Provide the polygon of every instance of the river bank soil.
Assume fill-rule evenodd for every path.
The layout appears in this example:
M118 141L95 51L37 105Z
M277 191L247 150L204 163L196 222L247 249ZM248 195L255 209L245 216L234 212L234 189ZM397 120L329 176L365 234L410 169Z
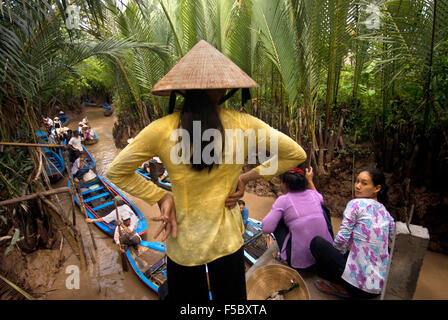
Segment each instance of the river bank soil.
M117 248L110 238L93 225L91 227L98 250L94 250L87 225L77 209L76 219L83 241L88 264L86 270L82 269L80 262L66 241L58 240L50 250L39 250L28 255L15 248L8 256L0 258L0 271L38 299L71 300L118 300L122 299L139 300L157 300L158 296L141 282L132 270L123 272ZM101 108L83 107L81 113L67 113L70 118L69 128L74 129L83 117L87 116L99 139L98 144L87 146L96 161L98 173L103 174L119 151L115 146L112 130L116 116L104 117ZM327 206L331 209L334 232L337 232L345 205L350 200L352 182L351 169L352 157L346 157L332 164L332 178L325 177L315 183L318 189L323 195ZM420 274L414 299L448 299L448 255L427 251ZM260 180L249 184L243 199L249 209L249 216L261 221L271 208L276 196L280 194L279 181L276 177L270 184ZM143 214L148 224L148 231L143 240L154 241L154 232L158 225L149 219L160 214L158 207L150 205L131 196L130 198ZM59 198L66 213L70 212L71 201L68 194L60 194ZM370 164L371 158L355 157L355 171ZM72 267L79 268L79 287L74 286L71 276L75 275ZM4 241L0 243L0 254L2 254L8 242ZM65 179L52 186L55 188L66 185ZM95 264L90 256L91 251L94 258Z

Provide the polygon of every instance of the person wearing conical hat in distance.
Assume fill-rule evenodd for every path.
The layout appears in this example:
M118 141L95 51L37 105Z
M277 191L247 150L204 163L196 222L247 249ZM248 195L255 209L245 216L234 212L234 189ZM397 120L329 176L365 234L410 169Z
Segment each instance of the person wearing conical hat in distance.
M152 204L158 203L161 215L150 219L162 222L155 234L155 239L162 235L161 241L166 241L167 267L167 300L202 301L209 300L210 292L214 301L232 300L243 301L247 299L243 247L244 226L237 201L243 197L246 185L249 181L261 178L268 180L306 161L306 153L296 142L253 116L218 106L241 87L243 100L251 99L247 88L258 87L257 83L220 52L202 39L153 87L152 93L158 95L170 95L169 115L154 121L141 131L135 138L114 160L105 175L121 189ZM169 171L172 187L172 193L159 187L134 171L146 160L158 156ZM259 156L261 165L241 175L245 157L254 160L253 155ZM184 96L182 108L173 113L177 94ZM237 132L246 133L251 137L239 139L228 137ZM270 152L270 158L266 157L266 152ZM227 88L232 90L226 95Z
M54 119L53 124L54 122L54 128L57 129L61 128L62 127L60 119L57 115Z
M314 238L311 242L310 249L316 261L318 275L323 278L315 281L315 286L322 292L344 298L369 299L377 297L381 294L385 279L389 260L389 253L388 240L392 241L395 230L395 221L386 208L387 198L387 187L384 174L376 168L367 168L360 172L355 182L355 199L351 200L346 206L338 233L333 241L329 242L321 237Z
M313 168L305 169L306 172L299 168L294 168L280 175L282 195L277 198L269 212L262 221L262 229L264 233L273 233L277 242L280 252L280 258L290 266L298 271L309 268L315 264L315 260L312 255L309 246L312 239L317 236L320 236L328 241L332 241L332 235L329 231L323 210L323 197L317 190L313 182Z

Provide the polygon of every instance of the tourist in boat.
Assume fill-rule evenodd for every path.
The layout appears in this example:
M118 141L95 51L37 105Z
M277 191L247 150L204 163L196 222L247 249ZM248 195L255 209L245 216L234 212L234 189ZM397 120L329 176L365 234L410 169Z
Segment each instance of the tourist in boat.
M83 151L77 159L76 159L71 168L71 173L74 177L74 181L76 182L80 182L80 181L91 169L93 172L93 168L88 165L85 159L87 159Z
M57 129L58 129L62 127L61 122L58 116L57 115L54 119L53 124L54 122L54 128Z
M246 184L250 181L261 178L268 180L305 161L306 153L295 141L253 116L218 106L226 99L226 88L243 88L243 100L249 99L248 88L259 85L225 56L202 39L180 61L173 69L153 87L153 94L171 94L169 115L154 121L141 131L135 138L113 161L106 174L113 183L123 190L152 204L158 203L162 215L151 220L163 222L155 232L155 238L162 234L162 241L166 241L168 292L168 300L197 301L208 301L211 294L214 301L233 300L247 300L243 245L244 226L237 201L243 197ZM264 135L269 143L265 144L267 151L271 150L276 156L267 160L263 157L262 164L248 172L241 174L243 162L220 163L223 145L215 144L215 152L208 157L203 157L208 143L194 142L194 130L201 138L205 131L225 134L225 129L249 130L262 141L267 142L257 134ZM159 157L168 170L173 188L173 193L163 189L139 175L135 170L146 160L154 156ZM185 144L198 143L199 148L187 148L174 152L180 144L169 137L174 133L184 134ZM253 151L247 139L241 139L244 150L236 149L229 151L229 160L245 154L245 150ZM180 92L184 97L182 109L174 113L175 94ZM195 128L193 121L200 121L201 126ZM201 81L212 77L214 81ZM191 71L197 76L191 77ZM189 156L187 149L192 151Z
M70 162L72 162L79 157L83 150L81 139L81 133L77 132L72 132L72 136L69 141L68 145L70 152Z
M143 170L144 173L150 173L150 163L151 159L146 161L139 167Z
M138 254L139 254L148 249L143 246L139 245L142 240L140 236L137 232L138 219L131 219L134 215L127 211L125 211L120 214L122 220L118 221L114 233L114 241L120 248L121 252L125 252L130 246L137 250Z
M67 119L64 111L62 110L61 109L58 113L58 116L62 124L63 123L67 120L65 119Z
M45 128L50 129L52 126L53 128L53 120L49 117L45 115L43 119L43 122L45 126Z
M310 267L315 264L315 260L312 255L309 248L310 242L314 237L319 236L328 241L333 241L327 226L322 207L323 201L323 197L317 190L313 182L313 168L306 169L306 174L301 168L294 168L289 171L280 175L282 195L276 199L270 211L262 221L262 229L264 233L273 233L277 242L280 252L280 256L282 260L286 261L288 265L296 269L305 269Z
M385 279L389 260L388 239L392 241L395 230L395 223L385 206L387 202L387 187L384 174L376 168L368 168L360 172L355 182L355 198L348 203L345 209L339 231L332 243L320 237L313 238L310 248L315 259L318 273L324 280L316 280L315 284L318 289L326 293L345 298L374 298L381 294Z
M78 123L78 127L77 129L78 133L83 134L84 127L84 123L82 121Z
M94 136L95 134L93 130L90 126L84 126L84 134L83 132L84 141L86 141L94 139Z
M249 213L248 209L245 205L245 201L240 199L239 201L238 199L238 203L242 217L243 224L246 229L248 223Z
M117 221L117 211L118 211L119 218L120 220L124 220L125 215L123 214L128 213L129 213L131 220L131 224L133 225L137 225L138 223L138 218L134 213L132 209L125 203L122 197L118 196L115 197L115 198L117 206L117 210L115 210L115 208L108 214L106 216L94 219L88 218L85 219L86 222L89 223L103 222L109 224L113 223L113 222Z
M160 171L158 172L162 172L161 176L158 177L158 180L162 182L170 183L171 182L169 178L168 172L166 168L163 164L159 157L155 156L157 157L153 157L150 161L157 163L156 167L160 167ZM149 162L148 165L148 172L150 172L149 166ZM163 169L163 173L162 171Z

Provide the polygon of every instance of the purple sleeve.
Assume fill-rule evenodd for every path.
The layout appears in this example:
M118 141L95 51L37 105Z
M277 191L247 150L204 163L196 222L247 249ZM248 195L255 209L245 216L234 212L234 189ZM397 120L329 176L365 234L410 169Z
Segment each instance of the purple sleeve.
M284 201L284 197L281 196L275 201L270 211L265 217L262 221L262 229L263 233L273 233L283 215L284 211L284 207L283 205Z
M345 253L350 243L350 238L351 240L353 230L356 222L356 217L357 213L358 203L356 200L353 200L348 203L344 212L342 221L337 235L334 240L333 245L336 249L338 249L341 253Z

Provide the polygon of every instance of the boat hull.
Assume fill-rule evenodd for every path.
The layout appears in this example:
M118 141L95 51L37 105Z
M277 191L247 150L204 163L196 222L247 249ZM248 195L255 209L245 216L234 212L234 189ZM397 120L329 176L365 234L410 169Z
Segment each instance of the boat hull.
M96 178L80 185L81 192L84 202L84 207L89 218L96 219L103 217L110 213L114 208L114 203L113 198L118 195L122 197L124 201L132 210L139 220L137 227L137 233L140 235L147 231L147 224L143 215L137 207L121 192L110 182L105 178L98 174ZM101 230L112 238L116 227L116 221L109 223L103 222L95 222L94 224ZM79 206L80 202L77 196L75 194L75 203ZM67 185L70 187L70 180Z

